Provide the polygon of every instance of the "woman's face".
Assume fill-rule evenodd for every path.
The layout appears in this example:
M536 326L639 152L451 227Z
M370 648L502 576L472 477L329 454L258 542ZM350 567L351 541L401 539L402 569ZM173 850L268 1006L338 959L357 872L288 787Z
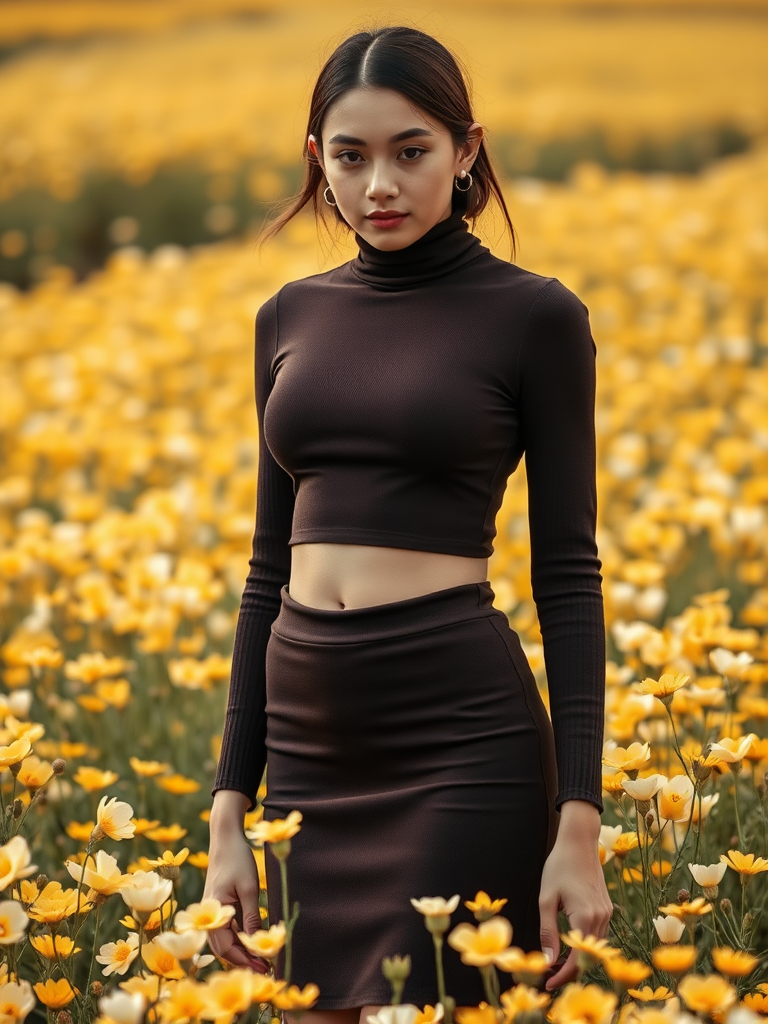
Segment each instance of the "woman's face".
M475 121L470 129L470 142L457 148L450 133L444 125L432 121L398 91L382 88L358 87L346 92L331 105L323 122L321 151L314 135L308 137L309 148L318 158L341 214L349 226L378 249L395 250L411 244L451 214L454 180L473 165L482 137L482 127ZM379 220L371 214L393 211L403 216Z

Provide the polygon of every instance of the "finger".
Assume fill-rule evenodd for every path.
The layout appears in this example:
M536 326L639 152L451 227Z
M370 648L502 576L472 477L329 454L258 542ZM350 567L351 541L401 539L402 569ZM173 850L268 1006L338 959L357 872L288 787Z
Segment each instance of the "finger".
M554 963L560 953L560 942L558 922L558 911L557 902L543 897L540 901L540 947L548 957L550 966Z
M576 978L578 973L577 955L576 950L572 949L562 967L546 981L545 987L546 991L551 991L556 988L560 987Z
M244 928L239 929L251 935L256 929L261 927L261 918L259 908L259 890L257 885L248 884L243 886L238 892L242 910L242 916Z

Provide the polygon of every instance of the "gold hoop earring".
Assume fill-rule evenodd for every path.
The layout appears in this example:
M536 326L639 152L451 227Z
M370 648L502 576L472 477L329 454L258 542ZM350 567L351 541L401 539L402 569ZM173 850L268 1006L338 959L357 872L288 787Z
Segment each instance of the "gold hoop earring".
M337 204L334 196L334 200L332 203L328 198L328 193L331 187L329 184L325 189L323 193L324 198L327 204L335 207Z
M461 178L456 178L454 182L454 186L458 191L463 192L467 192L472 188L473 181L471 173L462 170ZM458 184L458 180L464 180L467 176L470 182L466 188L460 188Z

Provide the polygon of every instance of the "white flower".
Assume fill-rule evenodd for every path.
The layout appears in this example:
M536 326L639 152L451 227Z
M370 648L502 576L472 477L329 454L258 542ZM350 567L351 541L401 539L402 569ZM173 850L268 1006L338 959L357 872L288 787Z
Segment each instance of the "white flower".
M5 945L14 944L22 940L29 923L29 917L17 900L10 899L0 901L0 944Z
M713 887L719 885L727 869L727 864L723 862L707 865L694 864L689 863L688 867L693 877L698 884L703 887Z
M29 876L37 870L37 865L29 863L31 855L26 839L20 835L15 835L7 843L0 847L0 889L5 889L15 881Z
M622 827L620 824L615 826L601 825L598 841L598 847L603 849L605 853L604 864L609 862L614 856L614 847L622 832Z
M709 652L710 663L717 673L726 677L739 679L743 678L746 669L754 660L753 656L746 651L742 651L737 655L723 647L718 647Z
M128 993L121 989L99 998L98 1005L101 1013L115 1024L142 1024L146 1005L146 997L138 992Z
M376 1015L367 1015L367 1024L412 1024L416 1018L421 1012L417 1006L412 1004L384 1005ZM435 1006L434 1021L438 1022L443 1019L444 1011L443 1005L439 1001Z
M411 902L417 911L425 916L444 916L449 915L455 911L461 895L457 894L446 901L443 897L425 897L417 900L411 897Z
M653 774L643 778L639 778L635 780L624 779L621 784L623 789L636 801L649 801L657 794L660 789L668 783L668 778L661 774Z
M207 934L206 930L187 929L181 932L168 931L160 933L156 938L157 944L181 961L190 959L201 951L207 939Z
M126 877L120 890L123 900L132 910L142 913L149 913L159 908L171 896L173 885L171 879L164 879L158 873L151 871L138 870Z
M682 920L669 916L662 917L660 916L653 919L653 923L660 940L663 943L677 943L685 930L685 925Z

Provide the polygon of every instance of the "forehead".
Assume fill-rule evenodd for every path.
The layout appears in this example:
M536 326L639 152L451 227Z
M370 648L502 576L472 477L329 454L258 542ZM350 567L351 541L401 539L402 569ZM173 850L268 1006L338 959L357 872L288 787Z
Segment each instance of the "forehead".
M331 104L323 121L322 134L325 139L337 133L356 136L370 143L387 141L391 135L411 127L425 128L436 136L449 134L444 126L427 115L422 109L396 90L375 87L356 87L345 92Z

